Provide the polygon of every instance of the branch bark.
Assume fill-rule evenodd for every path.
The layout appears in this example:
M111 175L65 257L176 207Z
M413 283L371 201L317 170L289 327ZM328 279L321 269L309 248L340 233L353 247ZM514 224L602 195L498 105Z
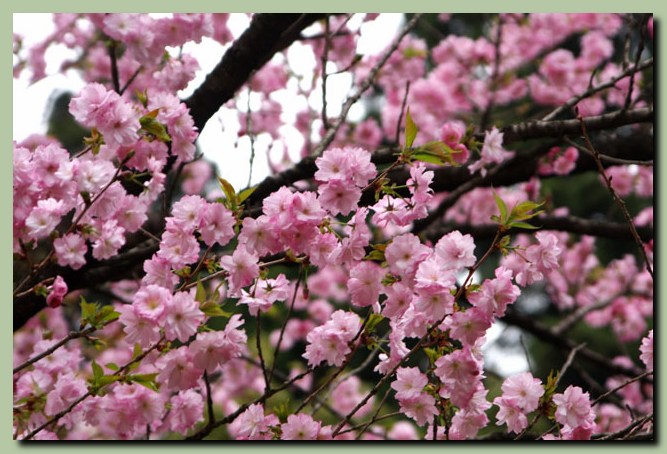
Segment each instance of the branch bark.
M237 90L243 86L249 78L252 72L260 68L272 58L274 54L282 50L299 38L302 30L324 16L323 14L255 14L248 28L234 43L202 84L185 102L189 109L196 127L201 131L207 122L225 102L232 99Z

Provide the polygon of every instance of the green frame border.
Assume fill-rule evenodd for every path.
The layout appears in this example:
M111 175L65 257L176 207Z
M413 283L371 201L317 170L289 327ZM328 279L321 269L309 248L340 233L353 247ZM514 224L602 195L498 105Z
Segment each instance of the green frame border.
M501 3L488 0L444 3L431 0L414 0L410 2L391 0L378 1L340 0L335 3L335 11L376 12L417 12L480 12L491 11L526 12L653 12L656 20L656 36L659 40L658 51L664 49L665 34L661 22L667 15L667 2L654 0L635 0L631 3L618 0L590 1L560 0L556 2L523 2L515 0L506 0ZM97 12L121 11L152 12L244 12L251 11L274 12L306 12L327 11L332 4L301 0L250 0L243 2L224 0L191 0L187 2L163 1L152 4L118 0L111 4L77 0L57 4L43 0L25 0L20 2L1 2L0 30L4 30L5 48L8 52L12 28L12 12L72 12L76 11ZM0 426L5 435L0 438L0 446L3 452L33 451L37 449L47 449L62 452L73 449L94 449L108 452L120 449L145 453L168 449L184 449L181 443L167 448L164 442L149 445L136 443L120 445L112 443L81 444L75 445L71 443L23 444L12 440L11 427L11 380L6 372L0 375L2 411L0 411ZM659 450L664 442L666 431L664 408L665 393L656 391L658 416L658 437L661 443L647 444L585 444L567 445L567 449L584 450ZM7 150L1 159L5 165L0 165L0 209L9 219L12 208L11 175L11 127L0 128L0 134ZM267 449L280 453L296 450L311 450L313 444L250 444L228 443L201 446L197 449L253 452ZM452 449L475 453L493 451L508 452L517 448L516 444L475 443L452 445L440 443L434 446L409 444L410 449L414 447L421 451L433 452ZM399 452L409 446L401 442L364 445L345 445L344 449L354 452L368 449ZM12 358L11 320L4 316L0 322L1 331L7 333L0 343L1 358ZM0 256L11 257L11 225L6 221L0 227ZM11 99L11 59L3 59L5 68L0 89L1 99ZM656 367L665 363L664 336L657 334L658 341ZM4 103L0 115L6 125L12 121L11 104ZM333 452L344 447L335 442L316 445L319 450ZM11 295L10 279L0 279L2 295ZM657 177L658 202L663 199L664 186ZM658 173L663 176L666 164L663 159L658 159ZM663 226L663 211L658 209L656 227ZM664 62L661 58L658 63L658 75L665 75ZM667 124L658 112L657 117L662 130L667 130ZM664 245L657 241L657 256L664 256ZM523 443L519 449L535 449L535 443ZM659 310L658 315L663 326L667 311ZM563 444L547 444L547 449L563 449ZM665 273L658 266L659 282L665 282ZM665 94L658 91L659 101L663 104ZM657 302L661 300L661 286L658 286ZM11 270L10 262L6 269Z

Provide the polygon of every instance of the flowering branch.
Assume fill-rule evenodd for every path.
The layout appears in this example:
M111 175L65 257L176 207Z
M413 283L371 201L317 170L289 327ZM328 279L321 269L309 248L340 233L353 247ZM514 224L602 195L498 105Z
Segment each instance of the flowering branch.
M50 355L73 339L84 338L96 330L96 327L91 326L79 332L73 331L49 348L26 361L13 369L13 374L15 374L37 362L45 357Z
M653 279L653 272L651 264L633 221L631 216L628 211L624 201L618 196L611 183L610 179L607 175L601 162L599 154L597 150L592 143L587 131L586 123L582 117L578 115L578 120L580 124L581 131L588 147L592 151L599 172L605 183L611 195L623 214L630 228L631 233L637 244L646 264L646 268Z

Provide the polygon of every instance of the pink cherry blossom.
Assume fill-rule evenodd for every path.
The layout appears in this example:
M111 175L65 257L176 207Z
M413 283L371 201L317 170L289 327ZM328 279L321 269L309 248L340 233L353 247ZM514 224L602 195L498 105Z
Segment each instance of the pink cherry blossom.
M53 283L50 287L50 290L46 299L47 305L50 307L55 308L60 306L64 297L68 291L68 287L66 283L62 277L59 274L55 279Z
M195 301L193 292L178 292L165 301L165 335L168 340L178 339L182 342L186 342L190 337L196 333L199 326L204 320L205 316L199 308L199 304Z
M363 307L367 306L376 305L381 288L380 281L384 274L382 268L373 262L366 261L358 264L350 271L350 278L347 283L348 290L350 293L352 304Z
M641 353L640 358L646 366L648 370L653 370L653 330L650 330L647 337L643 338L640 347L640 351Z
M230 292L234 293L238 293L241 288L250 285L259 274L258 257L238 249L231 255L223 256L220 262L222 268L229 273Z
M169 389L174 390L184 390L192 388L197 384L204 371L203 368L195 367L193 363L194 358L190 348L184 346L166 353L160 360L161 365L157 378L157 382Z
M533 377L530 372L524 372L510 377L505 380L502 385L503 397L507 399L512 399L513 404L524 411L528 413L537 409L540 397L544 394L544 389L540 380Z
M171 408L169 415L169 421L170 429L178 433L185 433L190 429L194 427L196 423L204 420L204 399L202 395L193 389L189 389L180 392L170 399Z
M571 385L562 393L554 394L553 401L556 405L555 417L558 422L569 427L571 430L580 427L590 426L593 424L595 415L592 409L589 394L583 391L580 387Z
M392 388L397 391L396 397L400 400L408 399L416 397L421 393L428 382L428 378L416 367L404 368L406 367L400 367L396 373L396 380L391 385Z
M288 415L287 422L281 425L282 432L281 437L282 440L314 440L318 438L318 434L322 424L314 420L311 416L303 413Z
M264 408L262 404L252 404L230 425L230 429L235 433L238 439L248 439L252 440L271 439L272 434L269 427L279 425L279 420L275 415L271 414L265 416L264 412Z

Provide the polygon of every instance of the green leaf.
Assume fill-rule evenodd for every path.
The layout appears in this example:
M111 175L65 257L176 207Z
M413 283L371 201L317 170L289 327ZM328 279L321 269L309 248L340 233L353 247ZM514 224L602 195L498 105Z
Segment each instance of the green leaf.
M119 318L120 313L114 310L113 306L107 305L98 309L93 321L96 328L101 328L107 324Z
M206 301L207 297L205 288L202 282L201 281L197 281L195 300L200 303L204 303Z
M511 220L526 220L531 218L543 212L542 210L534 212L532 211L542 206L545 202L539 203L540 204L530 201L527 201L520 203L513 208L510 217Z
M155 119L155 116L157 116L157 110L152 111L140 118L141 131L142 130L151 135L161 142L170 142L171 138L166 129L164 125Z
M97 383L100 388L109 384L119 381L121 377L114 375L107 375L100 377Z
M434 157L438 158L441 164L445 164L446 163L454 166L458 166L458 163L453 159L452 155L460 153L460 150L455 150L450 147L442 141L432 141L418 147L415 151L415 153L426 153Z
M104 326L116 320L120 317L120 313L112 310L112 311L107 314L103 317L101 317L99 321L99 325Z
M415 151L411 156L412 159L415 160L433 164L442 165L448 161L442 159L442 158L427 152L423 151Z
M390 273L389 273L385 275L381 281L381 285L387 286L391 285L396 282L400 281L400 279Z
M430 348L424 348L423 350L424 352L428 358L430 363L432 364L436 362L440 355L439 354L436 349Z
M201 304L200 309L204 314L210 317L224 317L229 318L232 314L221 309L219 305L212 301L208 301Z
M228 181L222 177L218 177L218 180L223 191L227 199L231 201L236 199L236 192L232 184Z
M117 371L121 368L115 363L112 362L105 364L105 367L109 369L115 371Z
M377 250L373 250L363 258L365 260L380 262L384 262L385 260L385 255L383 251Z
M256 186L245 189L238 194L238 204L241 204L256 190L257 186Z
M136 342L133 349L132 360L134 360L140 356L143 352L143 350L140 344Z
M500 214L500 220L501 220L500 224L504 224L507 222L508 218L508 212L507 207L505 203L498 195L494 190L493 192L494 198L497 206L498 206Z
M371 314L365 327L365 332L368 333L372 333L375 329L379 323L383 321L385 317L380 314L374 313L372 314Z
M101 366L97 364L93 359L92 364L93 377L97 380L103 376L104 376L104 372Z
M93 324L95 315L97 311L97 307L98 307L96 303L88 303L82 295L81 297L81 301L80 305L81 309L81 320L80 324L81 328L82 328L89 324L91 325Z
M509 225L510 228L519 228L523 229L536 230L542 228L538 226L534 226L525 222L519 221L515 221L517 222L511 222Z
M159 388L156 382L157 373L152 373L150 374L140 374L130 375L126 378L131 382L136 383L141 385L158 393Z
M410 114L410 110L408 107L406 114L405 140L406 141L405 148L411 148L415 138L418 132L418 129L412 118Z

